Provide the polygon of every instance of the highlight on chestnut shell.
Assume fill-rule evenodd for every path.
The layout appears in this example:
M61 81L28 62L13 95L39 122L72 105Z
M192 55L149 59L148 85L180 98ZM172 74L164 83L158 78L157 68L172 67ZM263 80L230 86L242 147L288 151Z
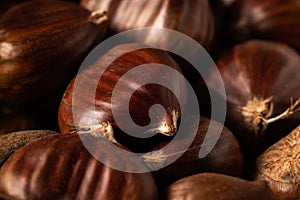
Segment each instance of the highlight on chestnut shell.
M260 40L252 40L236 45L217 60L218 69L217 73L221 73L226 90L227 98L227 117L225 125L236 135L246 156L250 158L255 158L267 148L286 135L298 125L300 118L300 96L299 92L300 84L300 74L298 73L300 64L300 56L294 49L284 43ZM214 82L214 74L217 70L210 70L210 80L205 83L218 95L218 89ZM218 98L224 98L220 94Z
M157 200L157 190L151 173L129 173L116 170L100 162L91 155L83 144L78 135L74 134L54 134L34 141L18 150L4 163L0 170L0 198L11 199L20 199L24 200L31 199L100 199L129 199L138 200L142 199L149 200ZM122 156L118 152L108 148L105 144L110 142L105 139L92 137L89 143L96 153L105 156L108 162L117 162L127 168L131 168L134 164L143 165L143 162L137 158L133 159L129 159Z
M60 130L65 133L72 132L82 133L89 132L98 135L102 135L114 142L116 141L114 133L119 133L123 131L118 127L121 125L127 128L126 133L137 132L136 127L128 123L126 118L131 117L134 122L140 126L147 126L140 133L139 137L147 137L159 133L170 137L176 133L179 121L181 111L179 102L185 102L186 95L185 84L177 75L170 74L160 68L154 67L160 63L165 68L171 68L180 73L180 69L173 59L164 50L154 49L142 44L123 44L115 47L107 52L92 65L83 70L74 78L65 92L59 108L59 120ZM165 87L158 84L161 80L167 85L172 85L172 91ZM165 108L158 107L155 110L151 107L159 104ZM124 76L129 73L133 70L134 76ZM137 50L129 51L132 48L141 48ZM99 80L99 72L103 73ZM96 91L95 98L91 97ZM142 65L142 70L137 68ZM117 118L121 119L116 123ZM75 88L74 83L78 83ZM96 88L92 87L96 84Z
M81 0L80 5L92 11L100 9L107 10L110 21L109 29L112 33L117 33L131 29L149 27L162 28L166 28L178 31L191 37L201 44L205 49L209 50L213 41L215 33L214 18L208 0L196 0L190 1L182 0L178 1L170 0L141 0L137 1L127 0ZM149 34L146 40L152 44L159 44L168 43L169 41L168 35L163 34L153 31L153 33Z
M80 66L80 64L91 49L97 40L103 39L108 25L107 14L103 10L92 12L74 3L65 1L26 1L16 5L6 12L0 19L0 55L1 59L0 68L0 101L11 109L24 112L49 108L58 106L64 90L68 83L76 73Z

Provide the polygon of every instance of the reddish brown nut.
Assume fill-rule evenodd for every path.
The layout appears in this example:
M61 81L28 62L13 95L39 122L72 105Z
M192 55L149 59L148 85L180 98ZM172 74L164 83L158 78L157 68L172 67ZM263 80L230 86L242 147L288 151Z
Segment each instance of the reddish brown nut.
M215 71L211 71L207 83L208 87L219 95L223 95L218 93L218 85L215 85L215 78L218 78L217 74L220 73L223 79L226 91L227 109L227 113L226 126L236 135L247 158L256 159L258 155L271 145L286 135L298 125L300 118L299 108L300 98L299 90L300 86L300 72L299 74L300 59L299 54L294 50L288 46L282 43L258 40L252 40L247 42L237 45L218 59L217 64L219 72ZM224 95L219 98L225 98Z
M171 0L150 1L146 0L89 0L81 0L81 5L86 8L92 11L100 9L107 10L110 18L110 29L114 32L120 32L131 29L138 28L149 27L166 28L175 30L185 34L193 38L203 46L204 48L209 49L214 37L214 20L208 0L195 0L191 1L179 0L175 1ZM161 45L167 42L170 38L166 35L160 35L154 32L150 35L145 39L153 44L159 43Z
M231 19L230 36L238 40L242 40L256 37L257 38L263 38L269 40L280 41L288 44L300 50L300 20L299 22L300 14L300 2L297 0L248 0L246 1L242 0L236 0L236 1L231 11L232 15Z
M182 178L191 175L203 172L213 172L236 176L242 176L244 172L244 164L243 155L240 149L239 144L234 136L227 128L216 122L210 120L204 117L201 117L199 126L196 131L191 130L180 137L176 139L168 139L160 142L154 149L159 151L161 154L155 153L156 154L149 153L144 156L145 162L150 168L154 165L163 165L176 156L181 155L180 157L169 165L157 171L154 171L154 176L158 185L162 187ZM212 149L205 157L199 157L200 148L204 148L205 145L213 144L216 140L216 144ZM187 149L183 149L184 144L189 142L188 137L193 137L194 139L191 145L189 145ZM211 133L208 133L208 126L213 122L213 129L210 129ZM209 137L204 146L203 142L205 137ZM168 149L162 148L169 143L170 147L166 148ZM218 133L219 128L222 128L222 134Z
M102 163L90 154L82 143L82 141L77 134L57 134L45 137L35 141L25 146L14 153L5 163L0 170L0 197L10 199L84 199L105 200L124 199L141 200L139 199L152 200L157 199L157 193L153 178L150 173L131 173L115 170ZM89 141L89 148L94 150L95 155L103 155L108 162L117 162L128 170L131 168L132 164L130 159L122 157L118 151L111 149L105 149L105 143L110 142L105 139L92 137Z
M165 51L157 49L153 49L141 44L124 44L115 47L102 56L96 63L82 71L74 78L65 92L59 108L59 121L60 129L63 133L74 132L91 132L104 135L112 141L121 137L127 137L123 141L130 143L130 136L125 136L127 133L136 132L136 129L126 122L129 118L136 124L142 127L146 127L150 122L149 110L153 105L158 104L164 107L165 112L158 112L154 111L154 117L150 128L138 133L136 137L149 135L159 133L170 137L176 133L181 110L179 102L184 102L186 97L185 82L155 66L155 64L159 64L164 65L163 68L170 68L178 74L181 72L178 66L175 62ZM174 87L174 91L154 82L159 79L163 80L166 85ZM133 77L124 78L124 74L131 71L137 75ZM143 72L139 71L135 71L138 67L148 64ZM125 133L120 130L120 125L127 128L128 132ZM119 93L116 98L116 86L118 83L121 88L118 89ZM173 92L177 93L179 99L175 96ZM115 102L111 102L114 94ZM120 119L118 123L114 119ZM127 144L121 144L129 148ZM113 107L115 110L114 114L112 111ZM140 49L131 51L134 48Z
M210 173L203 173L184 178L174 183L167 188L164 200L186 200L184 199L194 200L241 200L260 199L277 200L276 196L272 192L268 187L266 183L262 181L247 181L243 179L238 178L220 174Z
M0 67L0 101L4 104L9 105L12 109L30 111L52 106L58 106L60 100L64 90L67 85L77 71L81 63L97 38L104 35L107 25L107 17L104 11L91 12L71 2L63 1L28 1L15 6L4 14L0 20L0 56L1 60Z

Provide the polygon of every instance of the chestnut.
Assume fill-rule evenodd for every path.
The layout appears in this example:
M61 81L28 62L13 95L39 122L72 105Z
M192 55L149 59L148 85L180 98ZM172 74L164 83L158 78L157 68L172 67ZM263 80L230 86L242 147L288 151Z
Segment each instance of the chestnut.
M203 172L213 172L242 177L244 173L244 164L243 155L240 149L238 142L229 129L214 121L213 124L213 128L206 143L213 143L213 140L217 140L217 142L211 151L204 157L200 159L199 154L200 148L204 148L204 139L208 133L208 127L211 122L212 121L205 117L201 117L197 131L191 131L186 133L181 137L176 139L172 139L172 142L168 148L161 148L169 143L171 139L161 141L153 150L157 150L161 154L149 152L144 155L144 159L149 168L153 165L163 165L165 162L178 154L182 154L180 157L169 165L156 171L153 171L153 174L159 187L163 188L173 182L187 176ZM187 149L183 149L184 144L189 142L188 137L194 138L192 143ZM223 132L219 135L218 131L221 128Z
M211 173L203 173L195 175L189 176L177 181L171 185L167 188L163 199L170 200L183 200L187 199L192 200L241 200L260 199L277 200L276 196L272 192L268 187L266 183L262 181L248 181L243 179L221 174Z
M259 40L251 40L237 45L222 55L217 61L218 72L214 70L209 71L207 86L221 98L226 98L218 93L218 85L214 85L215 73L220 73L224 83L226 91L227 110L226 125L233 133L237 138L248 161L249 160L255 161L257 156L277 141L286 135L298 125L300 118L299 108L300 98L299 90L300 86L300 72L299 74L300 59L299 54L292 48L284 43ZM208 102L203 96L201 104ZM199 93L201 93L201 87L198 87Z
M93 156L88 151L77 134L54 134L34 141L16 151L4 164L0 170L0 198L11 199L94 199L100 200L127 199L138 200L142 199L149 200L153 200L157 199L157 190L151 173L132 173L116 170L100 162ZM117 162L126 168L130 168L133 164L130 159L122 157L119 151L112 149L106 148L106 143L110 143L107 139L91 137L89 139L90 148L94 149L98 155L102 155L110 162Z
M95 40L100 37L103 37L107 26L107 16L105 11L96 11L92 13L76 4L71 2L63 1L26 1L13 7L2 16L0 20L0 55L1 59L0 68L0 102L8 106L12 109L24 112L29 111L48 108L52 106L58 107L59 102L66 86L75 74L86 55L94 44Z
M276 143L270 147L263 153L259 156L256 162L256 169L255 180L262 180L267 182L269 186L276 195L281 199L299 199L300 168L300 156L300 126L299 126L286 136Z
M146 0L140 0L136 1L128 0L81 0L80 5L92 11L100 9L107 10L110 20L109 28L112 33L118 33L130 29L147 27L166 28L175 30L185 34L191 37L201 44L205 49L209 50L214 37L214 19L208 0L195 0L191 1L181 0L156 0L152 1ZM161 45L167 42L169 36L165 35L159 35L155 32L147 37L147 41L154 45L158 43Z
M240 0L236 0L232 8L231 13L232 13L230 27L230 36L234 39L239 40L243 40L253 38L259 38L263 39L280 41L288 44L300 50L300 20L299 22L300 14L300 4L298 0L246 0L248 1Z
M171 136L175 134L177 130L181 111L180 108L180 102L185 102L186 94L185 84L184 80L178 78L159 67L163 64L163 68L170 68L180 75L180 68L172 58L163 50L151 48L142 44L134 43L117 45L102 56L92 65L82 70L70 83L61 101L58 118L61 132L66 133L72 132L81 133L89 132L98 135L104 135L112 141L119 137L126 137L128 141L132 137L149 137L158 133L167 136ZM150 109L153 105L159 104L165 109L165 113L160 110ZM134 72L133 76L122 77L130 72ZM162 85L155 82L156 80L165 82ZM138 66L142 66L144 71L140 72ZM165 85L172 87L171 89L164 86ZM132 120L128 124L128 119ZM133 135L128 135L132 133L136 133ZM120 143L128 148L125 144ZM119 120L117 123L116 118Z
M39 138L52 134L56 133L55 132L47 130L28 130L24 131L21 131L8 133L4 135L0 135L0 167L4 161L14 152L23 146Z

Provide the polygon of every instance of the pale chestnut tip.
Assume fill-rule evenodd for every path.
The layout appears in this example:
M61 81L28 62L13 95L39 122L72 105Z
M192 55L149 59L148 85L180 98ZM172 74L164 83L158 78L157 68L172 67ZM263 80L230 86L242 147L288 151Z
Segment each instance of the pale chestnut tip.
M89 20L93 23L97 25L99 25L107 21L108 21L108 16L106 11L104 10L99 10L92 12L89 17Z

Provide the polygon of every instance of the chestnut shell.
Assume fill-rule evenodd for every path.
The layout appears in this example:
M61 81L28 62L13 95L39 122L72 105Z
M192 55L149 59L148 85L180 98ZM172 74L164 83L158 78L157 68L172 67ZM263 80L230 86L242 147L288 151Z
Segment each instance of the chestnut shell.
M116 115L124 121L131 117L133 122L140 126L145 126L150 123L149 110L154 104L160 104L165 108L166 116L156 113L155 117L157 123L153 123L153 128L137 134L144 135L150 133L159 133L169 136L176 134L178 119L180 116L180 108L179 101L184 102L186 97L185 82L178 80L174 77L154 67L150 66L142 73L139 75L139 79L144 80L155 80L162 77L166 84L175 86L180 99L177 99L173 92L165 87L151 82L138 88L131 94L131 89L141 81L131 78L121 79L124 74L138 66L145 64L150 64L154 63L166 65L174 69L179 73L181 72L178 66L175 62L165 51L151 48L141 44L122 44L111 49L97 60L96 63L81 71L70 83L61 101L58 118L61 132L65 133L72 132L81 132L86 130L97 134L101 134L113 140L112 136L116 138L122 138L125 134L116 122L112 112L112 106L117 111ZM117 83L121 85L121 93L115 103L111 101L114 90ZM103 130L98 127L104 124L107 129ZM121 143L129 148L131 146L128 140L128 145ZM130 98L129 106L125 98ZM135 132L131 126L127 128ZM103 72L101 78L98 72ZM90 97L95 93L95 99ZM137 50L130 50L133 48L140 48ZM122 126L129 126L125 122ZM129 110L130 116L125 113ZM108 130L110 126L113 130ZM131 136L128 136L129 141Z
M230 32L230 36L238 40L243 40L253 38L258 38L284 42L300 50L300 19L300 2L297 0L245 0L236 0L231 11L232 15L231 17Z
M64 90L69 82L75 74L84 58L98 37L103 37L107 26L107 17L102 11L102 17L100 12L92 13L76 4L71 2L63 1L28 1L15 6L4 14L0 20L0 55L1 59L0 68L0 101L16 110L29 111L58 105Z
M87 150L77 134L57 134L45 137L35 141L25 146L14 153L5 163L0 170L0 197L11 199L97 199L101 200L126 199L148 199L150 200L157 199L157 193L153 178L150 173L129 173L115 170L105 165L94 158ZM102 143L95 139L90 144L90 148L95 149L97 153L105 155L107 159L117 159L126 166L130 167L131 164L129 160L120 156L117 151L109 151L101 146ZM97 138L103 140L105 139Z
M205 117L201 117L197 131L192 131L188 132L178 139L172 139L171 147L161 152L161 157L164 158L157 164L161 164L177 154L182 153L180 157L169 165L163 168L153 172L157 185L162 187L187 176L203 172L213 172L242 177L244 173L244 159L238 142L230 130L215 121L213 122ZM213 143L213 140L217 140L216 144L210 152L205 157L201 158L199 156L199 152L202 147L204 140L206 136L210 138L205 142L209 143ZM188 141L187 137L193 137L194 139L191 145L183 152L182 146ZM163 140L153 150L158 150L165 146L171 139ZM156 155L150 156L150 161L145 160L148 165L155 165L155 162L150 162L155 160ZM212 122L213 126L211 134L207 136L208 132L208 127ZM221 127L223 128L220 137L217 131Z
M181 0L135 0L81 0L80 5L92 11L99 9L107 10L110 20L110 30L114 33L136 28L150 27L165 28L176 30L191 37L201 44L205 48L209 50L214 37L214 18L208 0L195 0L191 1ZM155 34L150 36L146 39L154 43L158 43L163 44L168 36Z
M177 181L168 187L165 193L165 200L183 200L187 199L192 200L234 200L264 199L273 200L277 200L276 196L272 192L267 186L265 182L261 181L247 181L242 179L221 174L211 173L196 174L198 175L189 176Z
M289 134L273 145L267 149L264 153L260 155L256 161L256 169L255 180L259 180L266 181L274 193L281 199L299 199L300 169L300 126L299 126Z
M242 149L248 159L254 159L267 148L286 135L298 125L300 118L300 113L296 113L284 119L281 119L272 123L268 121L281 114L291 106L291 97L295 101L299 98L300 78L299 68L300 64L300 58L298 53L290 47L282 43L259 40L252 40L235 46L219 58L217 62L218 69L223 79L226 91L227 99L227 110L226 125L235 135L239 141ZM218 94L218 86L214 85L214 71L211 71L209 77L210 81L207 83L208 87ZM225 98L221 95L220 98Z

